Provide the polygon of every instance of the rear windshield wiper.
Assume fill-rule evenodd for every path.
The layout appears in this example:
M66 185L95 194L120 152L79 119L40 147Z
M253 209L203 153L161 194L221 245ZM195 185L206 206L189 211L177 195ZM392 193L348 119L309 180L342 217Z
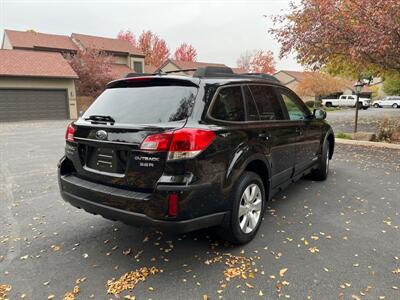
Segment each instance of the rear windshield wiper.
M84 118L84 120L101 121L99 122L103 121L106 122L115 123L114 117L113 119L111 116L103 115L91 115L91 116Z

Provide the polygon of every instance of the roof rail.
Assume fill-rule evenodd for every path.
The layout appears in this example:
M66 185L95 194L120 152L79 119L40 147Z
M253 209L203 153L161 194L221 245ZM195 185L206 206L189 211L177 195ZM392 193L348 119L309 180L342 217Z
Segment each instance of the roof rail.
M124 77L124 78L128 78L137 77L145 76L154 75L150 73L127 73Z
M256 78L263 79L276 82L280 82L277 78L271 75L263 73L249 73L235 74L231 68L227 67L221 67L209 66L207 67L203 67L199 68L194 72L193 77L198 77L202 78L211 77L215 77L238 78Z
M272 75L271 75L264 73L243 73L238 75L260 78L263 79L272 80L270 81L280 82L277 78Z
M225 76L223 77L235 75L234 74L231 68L227 67L219 67L213 66L209 66L207 67L203 67L199 68L194 72L193 77L219 77L223 76Z

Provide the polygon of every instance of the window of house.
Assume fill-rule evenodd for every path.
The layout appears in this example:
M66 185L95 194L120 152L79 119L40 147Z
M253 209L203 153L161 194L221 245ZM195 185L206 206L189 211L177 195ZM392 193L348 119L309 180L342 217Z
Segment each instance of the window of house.
M257 106L261 121L262 120L283 120L284 116L276 94L274 88L270 86L262 85L249 85L250 90L254 100Z
M138 61L134 61L133 64L133 68L136 73L143 73L143 66L142 62Z
M220 120L229 121L244 121L245 119L244 105L241 88L240 86L229 87L223 88L219 91L214 102L211 112L211 116L216 119Z

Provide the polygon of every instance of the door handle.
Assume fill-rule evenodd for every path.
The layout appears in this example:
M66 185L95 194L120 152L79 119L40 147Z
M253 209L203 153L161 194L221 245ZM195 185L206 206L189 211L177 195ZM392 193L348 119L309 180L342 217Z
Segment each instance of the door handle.
M258 137L264 140L269 140L270 138L270 134L267 132L262 132L258 134Z
M303 129L299 127L297 127L295 131L296 131L296 133L300 134L298 135L303 135Z

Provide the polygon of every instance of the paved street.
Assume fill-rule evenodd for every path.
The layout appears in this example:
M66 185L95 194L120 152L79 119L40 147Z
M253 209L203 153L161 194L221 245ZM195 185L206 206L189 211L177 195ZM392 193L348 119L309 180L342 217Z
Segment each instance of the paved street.
M400 109L384 108L371 108L367 110L359 110L359 116L358 129L359 131L376 132L376 129L378 122L386 118L391 119L395 119L400 120ZM330 123L336 133L341 132L346 132L350 133L354 131L355 109L348 108L343 110L327 112L327 119Z
M122 292L120 296L131 295L139 299L208 299L219 299L286 299L400 299L400 194L400 151L338 145L331 167L331 175L326 182L314 182L305 179L293 185L270 202L259 233L254 241L242 247L234 247L217 243L210 229L183 235L164 234L148 229L139 229L88 214L64 203L59 195L56 176L56 163L63 153L65 122L58 122L14 123L0 125L0 284L11 285L10 299L60 299L77 285L80 290L76 299L117 299L112 295L107 295L107 281L143 267L156 267L160 272L137 284L135 290ZM353 116L350 112L329 113L330 121ZM237 267L243 267L247 274L226 280L224 273L235 274ZM361 111L361 117L376 113L372 110Z

